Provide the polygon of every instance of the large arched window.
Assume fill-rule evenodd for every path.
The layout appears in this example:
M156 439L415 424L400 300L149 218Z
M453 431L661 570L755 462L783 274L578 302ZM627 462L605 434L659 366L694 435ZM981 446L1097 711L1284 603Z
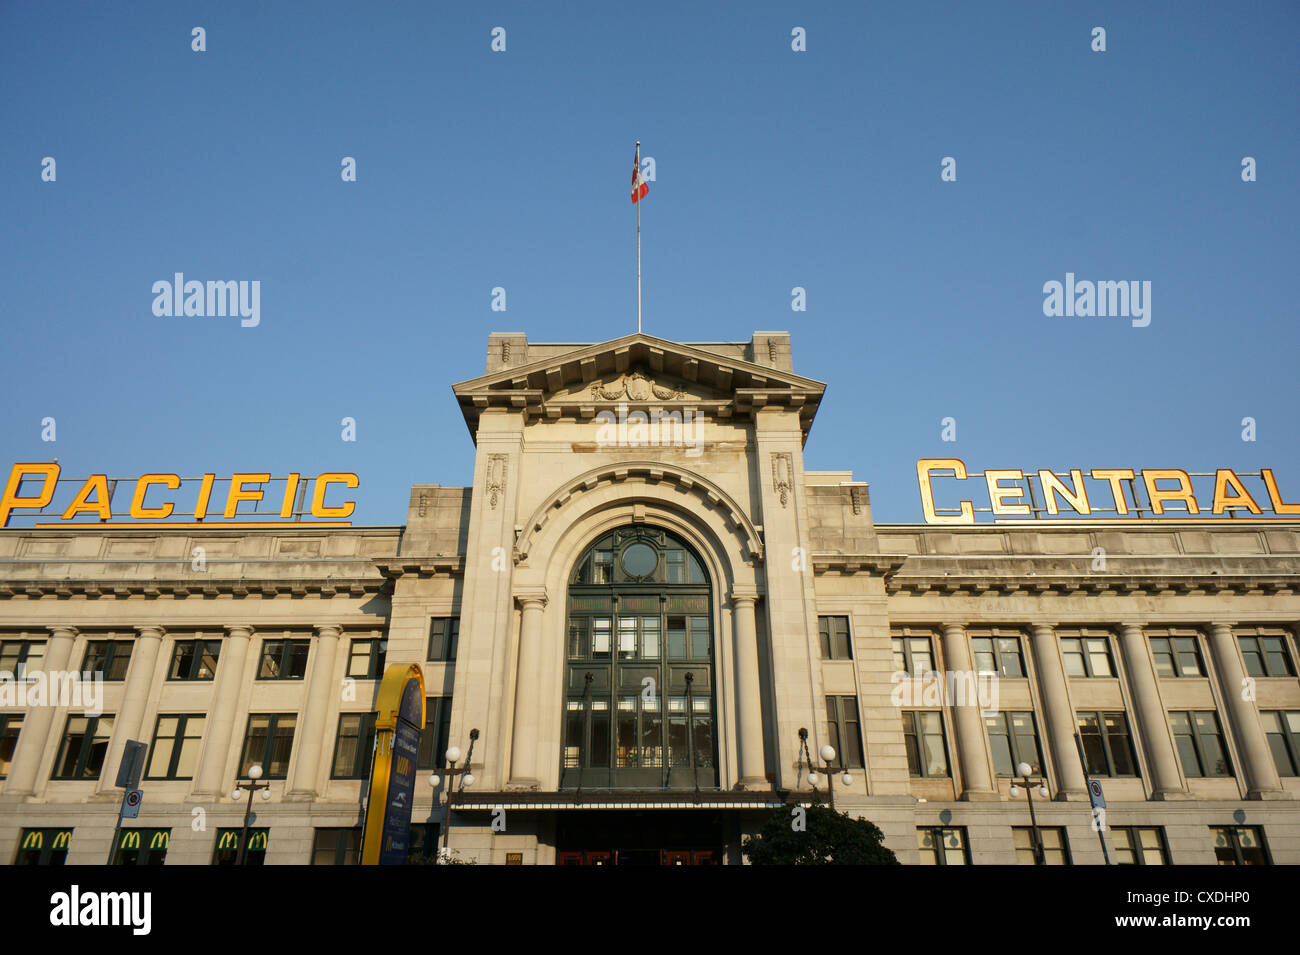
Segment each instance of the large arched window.
M717 783L714 719L714 657L709 579L699 558L686 543L663 529L638 525L616 529L594 542L578 560L568 580L566 685L561 770L561 788L715 788Z

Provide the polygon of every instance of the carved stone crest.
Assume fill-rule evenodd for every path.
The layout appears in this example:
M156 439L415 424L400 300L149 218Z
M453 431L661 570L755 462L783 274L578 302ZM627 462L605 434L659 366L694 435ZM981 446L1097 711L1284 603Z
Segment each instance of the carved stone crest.
M639 372L623 374L608 384L598 381L592 383L590 390L593 398L609 401L628 400L641 402L653 399L664 400L673 400L685 397L686 393L682 388L660 386L652 379Z
M792 457L790 452L772 452L773 478L773 489L778 493L782 507L787 506L789 494L792 490Z

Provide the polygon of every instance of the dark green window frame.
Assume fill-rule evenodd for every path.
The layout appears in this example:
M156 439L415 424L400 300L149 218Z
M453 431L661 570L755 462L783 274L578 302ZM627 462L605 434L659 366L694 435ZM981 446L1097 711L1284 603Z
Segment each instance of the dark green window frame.
M214 848L212 864L220 866L233 866L237 864L240 841L243 832L242 828L224 828L218 830ZM266 852L269 841L269 828L262 827L248 829L248 845L243 864L247 866L264 866Z
M431 619L427 656L429 662L455 662L458 648L459 624L459 617L439 617Z
M1272 865L1263 827L1259 826L1210 826L1217 861L1219 865Z
M0 780L7 778L21 732L25 713L5 713L0 715Z
M1000 777L1017 777L1016 768L1021 761L1029 764L1033 775L1042 775L1042 763L1041 744L1037 730L1036 715L1031 711L1002 711L985 718L985 722L996 773Z
M1235 776L1217 713L1211 710L1194 710L1190 711L1171 711L1168 717L1185 775L1190 778L1228 777Z
M7 673L16 680L23 679L28 673L41 670L48 640L27 640L0 640L0 674Z
M363 833L361 827L321 827L314 830L311 865L359 865L361 860L362 840Z
M864 767L863 744L860 710L856 696L826 696L826 739L835 748L838 765L848 769L859 769Z
M891 631L891 641L894 670L915 677L922 677L935 671L935 660L933 644L933 634L928 631L906 629Z
M1116 865L1171 865L1163 827L1137 826L1110 826ZM1154 851L1158 861L1153 861L1149 856ZM1146 836L1154 836L1150 840Z
M1294 677L1296 673L1284 631L1269 628L1259 628L1237 633L1244 665L1248 675L1263 678Z
M853 659L850 623L848 615L823 615L818 617L819 639L822 659L833 660L848 660Z
M1109 634L1103 631L1065 631L1059 636L1065 672L1068 678L1114 678L1116 673Z
M901 713L909 767L909 775L918 778L950 778L951 774L942 712L937 710L906 710ZM942 766L933 766L928 757L936 755L941 757ZM938 750L933 748L937 739Z
M1149 640L1157 676L1164 679L1205 677L1207 673L1200 647L1200 635L1197 631L1165 630L1157 634L1150 635Z
M992 673L1004 678L1027 678L1027 672L1024 661L1022 635L1017 631L995 628L991 630L970 630L970 645L972 657L977 673Z
M449 730L452 708L452 697L431 697L426 697L426 722L422 731L417 766L418 770L429 770L445 768L445 754L449 744Z
M15 865L64 865L74 830L53 828L24 828L21 833Z
M1300 711L1267 710L1261 712L1266 738L1280 776L1294 777L1300 775ZM0 761L4 754L0 753Z
M350 644L347 676L354 679L379 679L382 675L386 657L387 639L378 637L352 638Z
M305 679L311 644L310 639L298 638L274 638L262 640L257 680L265 681L282 680L294 681Z
M374 747L376 712L364 713L348 713L340 714L331 771L331 779L366 779L369 773Z
M190 639L176 641L173 647L172 656L167 679L171 681L209 681L214 680L223 642L219 639Z
M67 718L51 780L74 780L97 779L102 771L113 729L114 719L113 714L103 714L97 717L71 715Z
M239 779L247 779L249 770L254 763L262 766L262 779L287 779L298 714L290 713L250 714L240 761Z
M917 842L922 864L931 865L970 865L969 841L965 827L922 826L917 828Z
M113 865L140 865L159 866L164 864L170 837L170 828L124 828L118 834L118 843L114 853Z
M1037 836L1043 851L1041 862L1034 851L1034 832L1031 826L1016 826L1012 829L1017 865L1073 865L1066 828L1053 826L1037 826Z
M1076 714L1078 731L1083 744L1089 775L1097 777L1134 777L1138 775L1137 764L1130 729L1125 712L1113 712L1084 711Z
M206 726L206 714L160 714L157 719L152 744L149 751L148 767L144 778L151 780L191 780L198 763L198 752ZM188 775L180 773L185 761L193 767ZM165 765L160 764L161 754L165 754ZM160 747L160 740L165 744Z
M81 669L83 673L99 673L106 682L125 681L134 646L134 640L103 639L88 641Z

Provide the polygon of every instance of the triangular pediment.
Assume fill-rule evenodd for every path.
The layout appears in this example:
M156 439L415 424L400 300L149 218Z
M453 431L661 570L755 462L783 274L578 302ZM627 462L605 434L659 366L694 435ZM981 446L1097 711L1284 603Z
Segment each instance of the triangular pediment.
M622 403L647 406L683 404L698 404L721 416L745 415L767 404L798 406L806 435L826 384L777 368L714 352L705 347L669 341L638 333L609 341L557 350L557 346L545 346L547 355L452 386L472 434L476 433L478 417L484 408L495 406L522 409L527 415L589 418L603 408Z

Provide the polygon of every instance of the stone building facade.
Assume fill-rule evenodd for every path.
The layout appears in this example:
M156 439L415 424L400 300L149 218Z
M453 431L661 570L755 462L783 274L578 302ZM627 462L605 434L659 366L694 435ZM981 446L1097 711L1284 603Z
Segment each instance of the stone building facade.
M0 861L230 861L246 807L231 791L252 761L264 766L272 797L258 801L249 856L266 864L354 861L363 811L372 710L383 663L419 663L430 700L420 779L439 768L448 745L468 750L473 782L455 791L448 832L444 787L417 786L413 816L425 848L442 836L459 857L486 863L740 863L740 841L775 807L826 798L821 747L835 746L835 807L873 820L903 863L1102 862L1075 732L1106 795L1106 847L1115 858L1153 863L1300 862L1300 680L1296 679L1300 524L1278 520L937 525L873 523L866 482L804 468L803 448L826 385L794 373L788 333L757 331L749 342L680 344L639 334L595 344L535 344L519 333L490 335L485 375L453 386L476 451L473 487L414 486L403 527L17 528L0 530L0 667L104 673L102 716L87 717L75 706L0 704ZM150 743L141 813L115 841L117 764L128 739ZM1024 791L1010 795L1012 766L1031 764L1038 831L1031 830Z

